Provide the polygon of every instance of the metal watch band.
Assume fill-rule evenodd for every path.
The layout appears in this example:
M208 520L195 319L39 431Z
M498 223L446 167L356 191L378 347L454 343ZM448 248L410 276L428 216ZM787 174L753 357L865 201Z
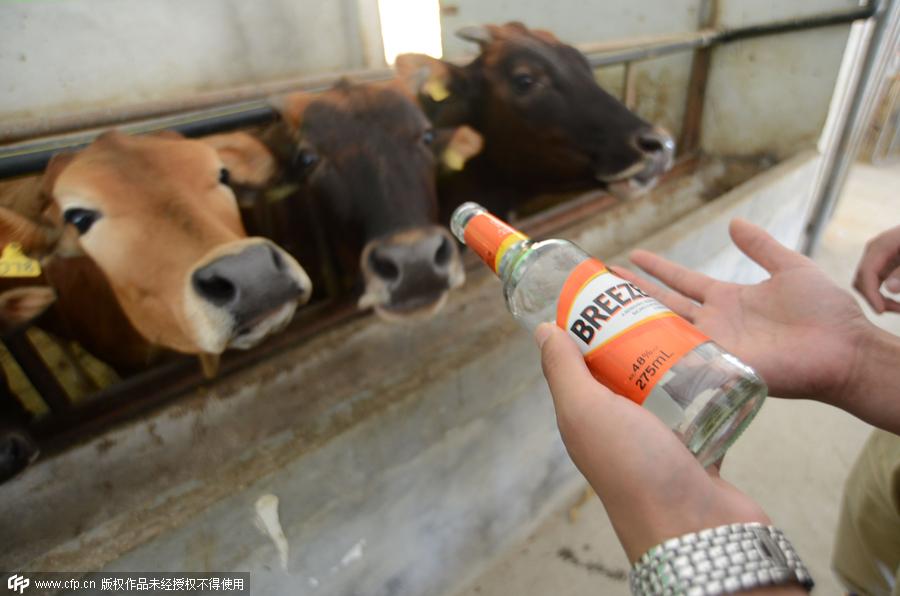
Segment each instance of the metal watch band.
M696 596L710 596L732 593L761 587L796 583L810 591L814 583L806 568L781 530L757 523L738 523L704 530L668 540L645 553L635 564L630 573L630 588L635 596L679 595Z

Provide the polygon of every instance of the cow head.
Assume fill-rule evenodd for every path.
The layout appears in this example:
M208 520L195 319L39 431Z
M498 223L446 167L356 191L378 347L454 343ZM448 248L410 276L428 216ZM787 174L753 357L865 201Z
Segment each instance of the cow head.
M273 100L290 131L288 171L312 202L328 229L340 231L335 243L345 265L360 269L366 286L359 301L360 308L373 307L379 316L391 320L434 315L443 304L450 290L464 283L464 271L456 244L448 230L436 224L437 200L435 181L436 159L431 149L435 137L428 120L403 87L397 83L353 85L343 81L322 94L296 93ZM451 140L443 153L454 156L457 167L471 155L474 145L462 135L459 142Z
M518 22L499 26L490 25L464 28L457 35L480 45L480 55L465 67L414 53L399 56L396 65L399 76L416 91L419 102L437 127L468 123L485 137L484 158L512 184L549 191L604 185L617 194L627 198L653 185L659 175L671 167L675 145L669 134L639 118L597 84L589 63L578 50L559 41L553 34L540 30L531 30Z
M248 348L289 322L298 303L306 302L311 290L307 274L291 256L264 238L246 238L233 193L226 184L238 158L198 140L189 140L172 133L135 137L112 131L97 138L89 147L77 153L56 155L48 167L41 186L47 204L43 219L53 225L18 226L17 240L28 239L33 253L47 252L59 257L58 244L73 236L72 244L96 265L111 289L119 306L137 331L149 342L184 353L217 354L229 347ZM43 235L45 247L34 242Z

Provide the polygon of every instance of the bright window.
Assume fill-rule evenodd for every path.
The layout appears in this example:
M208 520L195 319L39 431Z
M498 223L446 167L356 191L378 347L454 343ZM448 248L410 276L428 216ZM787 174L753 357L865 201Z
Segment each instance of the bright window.
M442 51L439 0L378 0L379 13L385 57L387 64L393 64L398 54L410 52L427 54L438 59L442 56Z

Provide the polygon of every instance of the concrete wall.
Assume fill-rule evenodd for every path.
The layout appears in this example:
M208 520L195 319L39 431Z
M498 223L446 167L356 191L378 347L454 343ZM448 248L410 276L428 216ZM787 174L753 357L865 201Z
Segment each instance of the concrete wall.
M240 0L37 0L0 2L0 122L187 95L292 76L363 67L374 46L368 23L360 22L360 14L372 16L365 4L376 0L333 0L326 2L279 0L248 2Z

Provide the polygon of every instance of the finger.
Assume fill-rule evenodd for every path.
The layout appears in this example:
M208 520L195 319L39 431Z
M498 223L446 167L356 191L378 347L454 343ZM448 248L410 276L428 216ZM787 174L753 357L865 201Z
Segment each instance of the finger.
M693 322L699 307L694 301L678 293L657 284L627 269L613 265L610 269L618 276L632 283L682 317Z
M878 277L873 273L859 268L854 279L853 287L857 290L876 313L883 313L885 308L884 300L878 289L880 285Z
M900 293L900 267L898 267L885 279L884 284L885 289L892 293L896 294Z
M900 313L900 302L890 298L883 297L884 304L885 306L885 310L891 312Z
M692 270L663 258L648 251L642 250L635 250L629 256L630 260L644 270L684 296L702 302L706 292L711 285L715 283L713 279L701 273Z
M887 307L885 300L881 292L882 281L892 275L897 266L894 262L894 251L880 242L874 241L867 244L863 255L858 266L853 286L858 290L877 313L883 313Z
M729 228L730 235L736 246L747 256L771 274L789 268L808 263L808 259L801 254L787 248L770 235L762 228L740 218L731 221Z
M880 273L879 277L884 280L882 286L887 293L897 295L900 291L900 268L897 264L900 257L895 257L889 260L888 266L884 267ZM897 300L879 291L879 293L886 311L895 312L900 312L900 302Z
M571 338L560 328L550 323L543 323L535 330L535 338L541 350L541 360L543 372L549 386L558 413L564 410L581 409L584 404L594 402L598 399L615 399L615 395L596 381L587 367L582 354Z
M856 273L853 286L865 299L875 312L879 313L883 313L885 308L884 300L879 290L881 282L876 273L874 268L870 268L866 258L863 259Z

